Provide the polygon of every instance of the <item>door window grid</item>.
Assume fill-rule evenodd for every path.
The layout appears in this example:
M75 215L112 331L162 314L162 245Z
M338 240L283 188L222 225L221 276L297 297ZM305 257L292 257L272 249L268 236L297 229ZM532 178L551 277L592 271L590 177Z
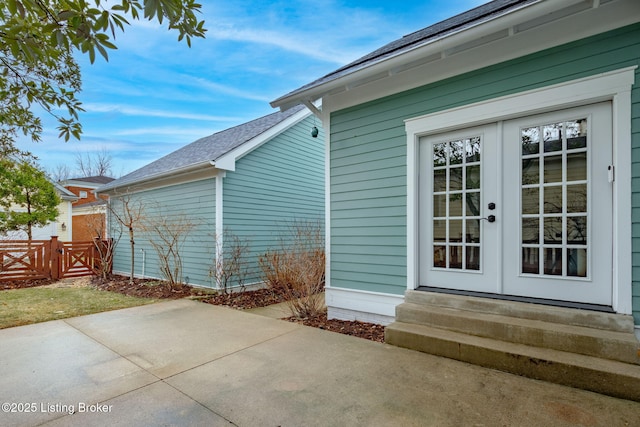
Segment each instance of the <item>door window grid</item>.
M588 167L587 118L561 122L526 128L521 130L522 155L521 160L521 228L521 274L562 277L588 277L588 241L589 237L588 204Z
M480 270L481 260L480 241L480 218L481 196L480 186L481 168L481 138L478 136L469 138L433 144L433 267L445 269L476 271Z

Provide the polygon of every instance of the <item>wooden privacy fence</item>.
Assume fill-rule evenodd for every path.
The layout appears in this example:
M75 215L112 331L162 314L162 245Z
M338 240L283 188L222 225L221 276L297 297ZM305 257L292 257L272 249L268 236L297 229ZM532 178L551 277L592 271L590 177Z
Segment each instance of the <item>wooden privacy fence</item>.
M49 240L0 240L0 281L16 280L53 279L87 276L95 274L101 270L102 260L97 245L98 243L104 254L112 243L107 240L97 242L91 241L67 242L60 242L55 236Z

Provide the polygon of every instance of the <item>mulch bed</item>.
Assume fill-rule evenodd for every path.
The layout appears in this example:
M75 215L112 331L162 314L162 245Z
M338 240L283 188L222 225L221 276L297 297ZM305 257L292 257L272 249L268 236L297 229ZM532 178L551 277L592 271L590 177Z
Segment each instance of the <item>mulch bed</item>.
M285 302L284 292L267 288L242 292L212 294L211 291L185 285L178 285L170 286L167 282L153 279L134 279L132 284L127 277L114 275L105 280L94 276L91 280L91 285L101 290L119 293L132 296L156 299L166 299L195 298L202 302L217 305L222 305L237 309L250 309ZM375 324L356 321L345 321L334 319L327 319L327 315L324 313L313 318L299 319L291 316L285 320L325 330L363 338L379 342L384 342L384 326ZM57 281L47 279L39 279L41 280L0 282L0 290L9 289L16 289L49 285Z
M0 282L0 290L6 290L28 288L49 285L57 281L50 279L36 279L34 280L28 280L8 281L4 281Z
M201 301L207 303L215 305L222 305L238 309L249 309L268 306L286 301L283 293L269 288L263 288L263 289L241 292L237 292L226 294L219 294L201 299Z
M177 285L171 286L166 282L153 279L143 279L135 278L131 284L127 277L121 276L113 276L108 279L96 278L92 279L91 284L101 290L120 293L126 295L145 298L162 299L178 299L187 297L208 295L208 292L186 285Z
M285 319L291 322L300 323L309 326L321 329L367 339L378 342L384 343L384 326L375 324L357 321L347 321L335 319L327 319L327 314L324 313L316 317L305 319L299 319L294 317L290 317Z

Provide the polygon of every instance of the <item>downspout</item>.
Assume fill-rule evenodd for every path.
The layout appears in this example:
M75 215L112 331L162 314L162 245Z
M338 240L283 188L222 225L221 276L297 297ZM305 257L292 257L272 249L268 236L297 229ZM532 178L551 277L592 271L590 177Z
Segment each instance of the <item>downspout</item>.
M141 271L141 275L144 280L145 276L145 262L146 256L144 248L141 248L140 250L142 254L142 262Z

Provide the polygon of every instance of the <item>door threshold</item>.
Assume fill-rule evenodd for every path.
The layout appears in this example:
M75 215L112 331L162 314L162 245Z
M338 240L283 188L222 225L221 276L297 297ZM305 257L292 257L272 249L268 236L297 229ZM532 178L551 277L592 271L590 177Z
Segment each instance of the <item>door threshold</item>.
M615 313L611 306L584 303L538 298L518 296L487 293L481 292L441 288L421 286L414 290L419 291L466 296L485 298L500 300L526 303L577 309L594 311L608 313Z

